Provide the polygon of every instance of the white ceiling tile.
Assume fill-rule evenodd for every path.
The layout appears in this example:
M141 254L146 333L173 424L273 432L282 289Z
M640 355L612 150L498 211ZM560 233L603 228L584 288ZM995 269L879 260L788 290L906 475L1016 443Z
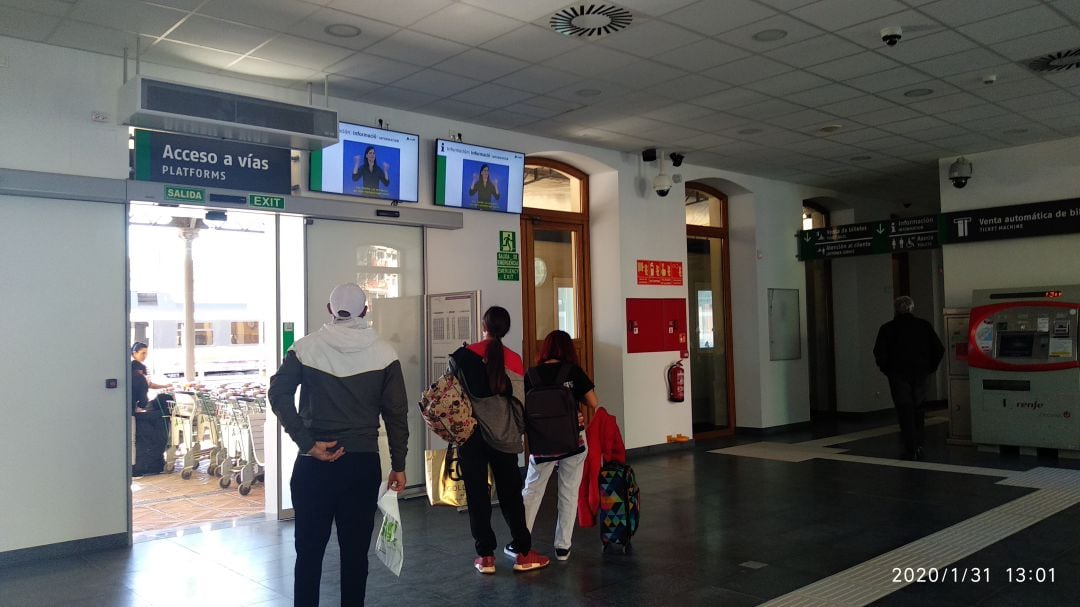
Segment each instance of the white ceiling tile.
M139 3L131 4L120 4L113 0L83 0L72 9L68 16L72 19L105 27L143 34L153 37L160 37L188 15L187 13L163 7Z
M896 104L878 97L870 95L850 99L835 103L818 106L818 110L845 118L868 112L894 108Z
M679 124L692 123L698 119L713 113L713 110L696 105L685 103L674 103L652 111L647 112L643 115L658 120Z
M817 0L758 0L761 2L772 7L785 12L814 2Z
M833 35L829 34L780 48L766 53L771 58L799 67L805 67L865 52L862 47Z
M936 117L949 123L961 123L967 121L974 120L1001 115L1009 111L995 104L985 103L983 105L973 106L956 110L952 110L933 113Z
M292 32L292 26L303 20L318 10L318 6L298 0L211 0L199 7L198 13L247 25L285 32Z
M122 56L125 47L133 53L135 46L135 34L85 23L65 19L46 41L50 44L116 56ZM4 10L0 9L0 21Z
M533 65L498 79L496 83L509 87L541 94L569 85L579 80L579 76L544 66Z
M935 145L939 147L950 151L952 155L968 154L1003 147L1000 142L980 134L971 133L970 134L934 141Z
M889 149L904 145L908 145L915 142L911 139L900 135L892 135L882 138L877 138L859 143L858 147L880 152Z
M836 144L834 141L821 137L814 137L804 141L785 145L785 150L810 154L815 154L824 150L833 148Z
M759 55L757 55L705 70L704 75L729 84L738 85L745 84L787 72L793 71L791 67Z
M329 8L324 8L319 10L300 23L291 28L290 33L299 37L356 50L361 50L399 31L398 27ZM343 37L331 35L326 32L326 28L331 25L348 25L358 28L361 33L354 37Z
M540 118L550 118L581 107L581 105L566 101L554 98L542 96L535 96L516 105L515 111Z
M1023 116L1013 113L1010 113L986 119L968 122L964 124L973 131L989 135L993 137L999 137L1003 131L1017 129L1026 129L1041 126L1037 122L1030 120Z
M516 58L539 63L585 45L583 41L558 34L548 29L532 25L527 25L483 44L482 48Z
M547 16L566 6L566 0L529 0L529 2L508 2L504 0L462 0L466 3L492 12L497 13L525 22L531 22Z
M438 99L438 100L418 108L417 111L428 114L449 118L463 120L467 120L481 114L488 112L491 108L452 99Z
M1069 25L1067 21L1057 13L1043 5L1034 7L967 25L958 28L961 32L985 44L990 44L1027 36L1038 32L1055 29Z
M973 108L983 105L985 101L978 97L967 93L960 92L920 101L916 101L907 105L912 109L933 115L938 115L943 112Z
M892 89L919 82L926 81L926 75L909 67L899 67L844 81L844 84L869 92L875 92Z
M452 4L451 0L409 0L399 1L373 0L334 0L329 5L330 7L365 17L394 24L400 26L408 26L430 14Z
M745 85L751 89L774 96L785 96L790 93L807 90L830 84L830 81L810 73L802 71L793 71Z
M731 114L759 120L764 120L797 112L806 109L801 106L779 99L770 99L757 103L728 110Z
M667 147L682 147L687 139L700 135L700 131L696 129L669 124L665 124L655 129L643 132L637 135L650 140Z
M821 111L810 109L805 109L790 114L774 117L767 120L771 123L785 128L800 129L830 121L835 119L831 115Z
M628 92L603 103L604 107L610 108L612 112L629 115L642 115L649 111L663 107L673 102L672 99L647 91Z
M903 134L935 128L942 128L949 125L945 122L933 117L927 116L919 116L914 118L888 123L881 126L883 130L899 134Z
M452 73L470 77L482 81L488 81L496 79L521 69L527 66L525 62L481 49L473 48L438 64L437 69Z
M602 115L608 115L612 113L608 108L607 104L630 93L627 88L617 83L596 81L591 79L584 79L546 93L550 96L568 101L591 105L590 110ZM581 96L580 91L600 91L599 95Z
M603 38L598 42L604 46L635 55L650 58L668 51L702 40L702 36L680 27L656 20L640 23L635 23L619 34Z
M881 47L880 52L893 59L906 64L914 63L942 56L946 56L972 49L977 45L969 39L953 31L944 31L926 35L913 41L902 42L895 47Z
M852 25L868 21L882 16L900 12L908 8L894 0L861 0L854 2L847 0L823 0L792 10L791 14L798 18L828 30L833 31Z
M393 83L396 87L428 93L440 97L449 97L479 85L480 81L433 69L427 69L401 79Z
M1069 16L1073 20L1080 23L1080 3L1078 3L1074 0L1053 0L1052 5L1053 7Z
M947 96L961 91L956 87L940 80L932 80L907 85L886 91L881 91L876 94L885 99L914 108L913 104L919 101L926 101L940 97ZM906 93L918 89L929 89L931 92L925 95L914 97L907 96Z
M687 75L681 70L677 70L662 64L646 60L641 60L636 62L612 69L597 76L600 79L624 84L630 88L638 90L648 88L662 82L666 82ZM716 83L717 87L711 90L719 90L723 85Z
M722 3L711 0L702 0L694 4L664 15L665 20L711 36L735 29L740 27L776 15L775 11L751 0L726 0Z
M149 62L188 68L192 68L205 71L209 68L220 69L224 68L241 57L241 55L167 40L161 40L144 51L143 59Z
M389 86L379 88L364 96L363 101L369 103L397 109L412 109L429 104L441 96Z
M997 103L1014 111L1027 114L1031 110L1035 110L1058 106L1071 105L1074 111L1080 115L1080 102L1070 93L1061 89L1040 94L1003 100Z
M207 0L142 0L148 4L153 4L167 7L189 12L194 11ZM313 0L310 4L325 4L328 0ZM66 1L70 2L70 0L59 0ZM0 0L2 2L8 0Z
M1048 73L1044 76L1047 81L1062 87L1069 88L1080 84L1080 69L1071 69L1067 71Z
M406 30L402 30L366 48L364 52L398 61L402 61L423 66L430 66L445 60L468 49L462 44L416 32Z
M0 7L15 9L60 17L65 16L72 8L72 2L69 0L0 0ZM0 11L0 16L7 13Z
M633 134L638 134L664 127L666 125L658 121L647 118L635 116L626 116L599 122L594 126L605 130L618 133Z
M1012 82L999 83L992 86L985 86L979 89L968 89L973 93L989 101L998 102L1009 99L1059 90L1053 85L1041 78L1029 78L1029 79Z
M785 98L793 102L812 107L841 101L847 99L862 96L863 92L848 86L840 84L832 84L821 87L792 93L785 95Z
M892 136L889 132L874 128L864 128L851 130L833 135L829 135L828 139L838 142L848 144L859 144L863 142L882 138Z
M939 57L926 61L915 63L912 67L932 75L940 77L995 66L1001 63L1001 56L984 48L976 48L970 50Z
M763 53L767 51L817 37L825 33L820 29L786 15L780 14L742 27L725 33L717 38L724 41L758 53ZM787 33L782 39L774 41L760 41L754 39L754 35L765 30L782 30Z
M904 107L897 106L892 108L883 109L853 116L851 119L863 124L871 126L880 126L899 121L922 117L920 113Z
M786 147L790 145L811 140L810 136L797 132L785 129L773 129L765 128L762 133L752 136L754 141L764 145L771 146ZM774 157L778 152L774 150L768 154ZM769 125L762 124L763 128Z
M338 63L355 52L350 49L323 44L316 42L286 35L280 35L255 51L252 56L260 58L292 65L308 67L321 70L327 67Z
M448 6L427 16L410 26L410 29L472 46L476 46L517 29L524 24L520 21L479 8L460 3Z
M876 53L868 51L855 55L846 57L810 67L809 70L822 76L836 80L845 80L897 67L897 63Z
M1080 28L1072 25L992 45L993 50L1013 60L1024 60L1054 52L1080 47Z
M954 74L941 78L944 80L963 89L975 92L979 92L987 88L994 88L1009 84L1034 78L1033 74L1025 68L1015 63L1006 63L983 68L976 70ZM996 76L996 83L991 85L985 84L984 78L989 75Z
M650 90L656 94L663 95L675 99L691 99L729 88L729 86L712 79L695 74L691 74L670 80L654 86Z
M377 83L365 80L334 75L329 77L329 90L332 97L348 99L357 99L383 86Z
M361 79L384 84L390 83L419 71L421 68L413 65L362 53L358 53L329 68L330 73Z
M930 142L934 142L938 140L951 138L965 135L970 133L970 130L960 125L946 124L939 126L935 126L928 129L912 131L904 134L919 141Z
M732 142L732 139L711 133L700 133L683 139L682 144L685 149L706 149L726 145ZM698 159L692 155L688 154L688 161L694 162Z
M1037 0L978 0L977 11L969 0L940 0L923 5L919 9L948 26L955 27L1028 8L1038 4Z
M697 1L698 0L622 0L616 4L629 9L636 14L640 13L655 16L662 15L677 9L682 8Z
M582 76L596 76L600 74L628 64L636 60L634 56L596 45L587 45L543 62L550 67L564 69Z
M693 72L700 71L726 63L750 56L749 52L730 45L724 44L711 39L704 39L665 53L660 53L653 58L660 62Z
M282 81L295 82L309 82L319 75L317 71L310 68L293 65L289 65L252 57L246 57L228 66L227 71L273 79L278 81L280 86Z
M253 28L194 14L167 35L169 40L197 45L210 48L243 54L249 52L270 39L277 34L266 30Z
M496 128L511 129L518 128L524 125L537 121L537 118L529 115L502 109L498 109L479 116L477 120L485 124Z
M718 110L725 111L750 104L764 101L770 98L760 93L743 88L732 88L700 97L687 100L691 103Z
M534 96L532 93L517 90L489 83L472 87L452 97L456 100L492 108L504 107L517 103Z

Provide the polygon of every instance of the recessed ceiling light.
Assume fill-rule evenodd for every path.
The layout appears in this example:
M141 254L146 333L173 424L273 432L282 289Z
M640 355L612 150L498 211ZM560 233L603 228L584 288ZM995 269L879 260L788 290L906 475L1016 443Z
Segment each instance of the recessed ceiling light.
M753 34L752 38L757 41L766 42L771 42L780 40L784 38L788 35L788 31L781 29L766 29Z
M873 156L867 155L857 155L859 156L854 156L849 159L852 161L862 161L871 160Z
M335 23L324 26L324 32L332 36L344 38L358 37L361 33L361 29L350 24L339 23Z
M1012 128L1014 129L1009 129L1002 131L1003 134L1010 135L1017 135L1027 133L1029 129L1025 128Z
M916 88L904 92L903 95L906 97L921 97L925 96L930 95L934 92L933 89L927 88Z
M837 124L832 124L820 127L820 128L816 130L820 133L828 134L833 133L843 128L843 125Z
M601 95L602 91L598 89L586 88L575 91L575 94L582 97L593 97Z
M762 129L756 128L745 128L737 131L738 134L749 135L758 134L762 132Z

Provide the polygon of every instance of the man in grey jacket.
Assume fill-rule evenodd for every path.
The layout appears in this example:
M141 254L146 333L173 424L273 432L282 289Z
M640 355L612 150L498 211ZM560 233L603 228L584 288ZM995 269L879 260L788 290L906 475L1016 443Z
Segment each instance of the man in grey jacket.
M379 415L383 417L388 437L392 468L387 481L391 489L400 492L407 484L404 472L408 440L407 399L401 365L392 346L380 339L368 321L366 295L357 284L345 283L333 288L327 308L333 319L319 330L295 342L276 374L271 378L268 395L272 409L300 450L290 484L295 513L295 606L318 606L322 563L332 524L336 522L341 562L341 605L364 605L369 550L382 475L378 445ZM300 387L299 413L294 404L295 390Z

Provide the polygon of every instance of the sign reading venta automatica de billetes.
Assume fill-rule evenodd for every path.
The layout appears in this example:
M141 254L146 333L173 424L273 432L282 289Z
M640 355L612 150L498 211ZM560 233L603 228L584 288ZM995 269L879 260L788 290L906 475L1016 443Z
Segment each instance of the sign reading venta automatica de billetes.
M143 130L135 130L135 180L171 183L280 194L289 194L291 190L291 150L214 139Z

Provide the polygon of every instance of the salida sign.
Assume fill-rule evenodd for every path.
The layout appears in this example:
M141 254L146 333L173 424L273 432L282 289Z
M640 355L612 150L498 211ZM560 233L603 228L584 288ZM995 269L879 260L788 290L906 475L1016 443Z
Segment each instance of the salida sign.
M135 179L142 181L152 181L282 194L289 194L291 190L290 150L284 149L152 131L137 130L135 134Z

